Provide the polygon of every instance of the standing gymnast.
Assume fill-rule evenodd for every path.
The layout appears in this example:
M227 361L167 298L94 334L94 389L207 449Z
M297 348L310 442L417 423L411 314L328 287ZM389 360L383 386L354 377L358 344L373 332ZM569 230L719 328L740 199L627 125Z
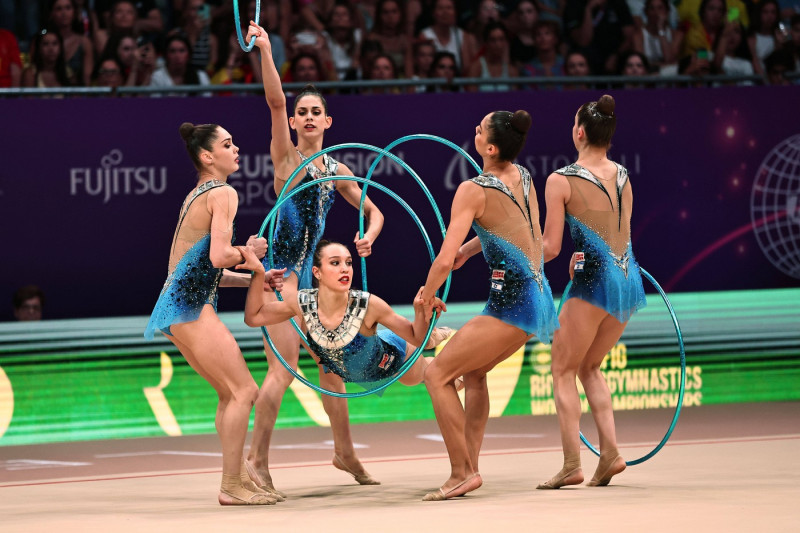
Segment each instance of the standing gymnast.
M260 505L276 503L277 499L252 484L244 467L242 454L250 415L258 390L234 338L216 314L217 286L248 286L248 276L224 270L244 260L243 247L232 246L238 201L236 190L227 183L227 177L239 168L238 149L225 129L214 124L196 125L185 123L179 128L188 152L199 174L197 185L187 196L182 205L170 252L168 275L145 331L145 337L151 339L159 329L180 351L187 361L217 392L219 399L215 420L223 451L222 481L218 499L220 505ZM271 286L281 288L283 283L283 270L272 270L265 275ZM257 245L260 253L266 252L266 241L250 238L250 251Z
M547 211L544 236L546 262L554 258L560 253L565 219L568 223L576 251L571 262L572 285L567 293L559 319L561 326L553 340L551 365L555 402L559 421L564 460L562 469L549 480L539 485L538 489L557 489L563 486L581 484L584 479L580 459L579 425L581 409L576 377L581 381L599 433L601 458L589 486L604 486L627 466L618 452L610 391L599 368L605 356L620 338L630 317L646 304L639 267L633 255L630 239L630 226L633 198L626 168L608 159L607 154L616 127L615 100L606 94L599 100L583 104L576 113L572 133L573 142L579 154L575 163L556 171L548 177L545 193Z
M450 222L440 252L432 264L422 294L427 314L435 301L434 296L452 268L456 268L482 248L491 270L490 294L483 312L461 327L426 369L424 378L450 459L452 473L439 490L425 495L423 501L443 500L464 494L480 487L482 482L478 469L478 458L489 413L489 399L485 374L525 344L534 334L543 342L548 342L558 324L550 288L543 271L542 238L538 215L538 205L530 174L526 169L513 163L524 144L532 120L527 112L496 111L485 116L476 129L475 148L483 160L483 173L458 186L452 205ZM459 375L464 375L465 405L461 405L453 381ZM479 237L461 246L471 227Z
M287 120L287 107L279 76L272 59L270 42L266 31L251 20L246 40L253 38L260 51L264 89L271 114L271 137L270 152L274 166L274 183L276 194L280 193L288 178L299 165L305 164L305 175L291 186L328 176L353 174L346 166L325 155L311 162L306 158L322 149L324 133L332 124L324 97L312 86L306 86L295 98L293 115ZM361 189L355 182L331 180L294 196L280 211L275 232L273 258L276 266L288 268L284 289L287 299L293 300L297 289L310 288L313 253L324 229L326 217L337 191L351 204L358 209L361 199ZM268 457L270 441L282 399L293 378L264 341L268 362L268 371L258 396L252 442L247 463L253 481L266 490L283 497L274 487L269 471ZM330 421L334 439L333 466L351 474L359 484L380 484L365 471L355 452L350 431L347 400L323 394L322 401ZM288 321L269 326L268 331L278 350L289 364L297 367L300 338ZM364 237L355 239L358 255L364 257L370 255L372 244L382 229L383 215L367 198L363 204L368 226ZM326 389L344 393L344 384L338 375L320 371L320 383ZM297 132L297 145L292 144L291 129Z
M382 299L365 291L351 289L353 271L351 254L345 246L339 243L321 240L313 255L312 274L318 289L299 289L296 299L280 301L267 297L263 290L265 270L251 249L244 249L245 263L235 268L254 270L245 310L245 322L252 327L278 324L298 315L306 332L305 340L317 362L339 376L343 381L358 383L366 387L386 380L397 374L408 356L412 354L425 338L428 327L419 293L414 300L415 318L413 322L399 315ZM398 381L409 386L421 383L429 359L420 357ZM434 348L453 332L448 328L434 328L426 347ZM446 310L446 306L437 298L434 307L438 310ZM379 324L389 329L376 330Z

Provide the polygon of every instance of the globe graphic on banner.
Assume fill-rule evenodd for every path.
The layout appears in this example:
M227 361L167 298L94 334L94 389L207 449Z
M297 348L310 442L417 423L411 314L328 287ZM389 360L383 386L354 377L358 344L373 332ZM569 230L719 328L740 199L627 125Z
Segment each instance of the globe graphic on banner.
M755 235L762 250L771 263L780 271L792 277L800 279L800 134L791 137L776 145L765 158L757 172L753 186L751 197L751 218Z

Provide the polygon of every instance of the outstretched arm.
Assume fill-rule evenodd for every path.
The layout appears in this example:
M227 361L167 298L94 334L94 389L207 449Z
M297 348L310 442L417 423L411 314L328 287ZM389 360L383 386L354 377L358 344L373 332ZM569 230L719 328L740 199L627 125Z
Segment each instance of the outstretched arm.
M398 314L382 299L374 295L370 295L369 308L376 324L381 324L411 344L420 347L425 339L429 322L425 317L423 302L421 296L422 288L419 289L414 301L415 318L413 322ZM434 307L442 311L446 311L446 305L436 297Z
M372 245L380 233L382 229L384 221L384 217L381 212L367 196L364 203L364 215L366 219L366 230L363 238L359 238L358 231L354 240L359 257L366 257L370 255ZM337 189L342 196L354 207L359 208L361 199L362 190L356 182L343 180L337 182ZM346 166L340 163L339 168L339 174L344 175L353 176L352 171Z
M433 306L435 293L439 289L446 279L454 265L459 249L469 232L473 220L482 215L485 204L485 198L481 187L468 181L462 183L457 190L451 208L451 216L445 238L439 253L430 268L428 275L421 297L425 303L427 317Z
M468 259L482 250L482 246L478 237L477 236L461 245L457 253L452 269L455 270L459 269Z
M250 282L245 307L245 322L248 326L255 327L276 324L287 320L300 313L295 301L268 301L265 297L265 282L269 282L271 286L282 286L282 276L286 269L272 269L267 273L251 247L239 247L245 262L236 266L236 270L252 270L253 272ZM275 278L281 278L280 282Z
M276 169L275 178L275 187L277 192L282 187L286 177L282 170L289 168L293 169L296 165L295 149L291 139L291 133L288 122L286 97L283 91L278 71L273 62L271 46L267 31L251 20L245 41L249 42L252 37L256 38L255 45L259 50L261 57L261 65L262 79L266 98L271 114L271 134L270 153Z

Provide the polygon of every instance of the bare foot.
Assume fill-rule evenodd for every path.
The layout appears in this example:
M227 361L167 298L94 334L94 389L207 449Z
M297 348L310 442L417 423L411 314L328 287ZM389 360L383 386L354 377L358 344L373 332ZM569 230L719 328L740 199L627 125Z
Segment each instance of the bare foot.
M596 471L593 477L587 484L587 486L607 486L614 475L618 474L625 470L627 465L624 459L619 455L612 456L613 459L608 460L601 457Z
M380 481L372 478L370 474L366 472L360 462L356 459L357 466L351 468L347 466L342 458L335 454L332 461L333 466L349 474L361 485L380 485Z
M535 488L544 490L553 489L558 489L564 486L573 485L578 485L584 481L584 478L581 467L578 467L565 472L564 468L549 480L540 484Z
M458 482L453 486L449 488L445 487L453 480L449 480L441 488L434 492L428 493L423 497L422 501L440 501L457 497L462 496L479 488L482 484L482 479L479 473L474 473L462 481Z

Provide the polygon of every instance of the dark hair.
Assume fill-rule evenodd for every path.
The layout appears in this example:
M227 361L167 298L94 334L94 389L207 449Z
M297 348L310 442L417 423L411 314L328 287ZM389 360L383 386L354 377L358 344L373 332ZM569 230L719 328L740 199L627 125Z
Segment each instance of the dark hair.
M196 125L186 122L181 124L179 131L182 138L184 139L187 151L196 169L199 170L203 167L200 162L199 156L200 150L213 151L213 142L217 139L219 126L215 124L206 124Z
M367 75L363 78L368 79L372 79L372 71L374 67L377 60L382 58L388 60L391 66L393 77L395 79L399 77L398 68L393 58L389 54L383 53L379 53L371 59L368 70Z
M484 42L488 41L489 34L493 31L499 29L502 31L507 41L511 42L511 37L508 29L504 23L500 21L495 20L491 20L483 27L482 37Z
M704 13L708 5L712 0L702 0L700 4L698 9L698 13L701 24L702 24L703 18ZM718 0L722 2L723 12L724 16L727 12L727 4L725 0Z
M589 145L599 147L607 148L610 144L616 128L615 101L610 95L603 95L600 99L582 105L578 111L578 125L583 127L586 133L586 137Z
M19 309L24 303L26 301L33 298L38 297L43 308L45 301L45 296L43 291L36 285L27 285L18 289L12 296L12 304L15 309Z
M670 9L670 4L669 0L646 0L644 4L644 10L646 10L649 6L655 2L661 2L668 12Z
M63 38L55 26L48 26L40 32L35 35L33 39L35 43L34 50L31 60L31 62L35 67L37 75L41 71L44 66L44 59L42 55L42 41L46 35L54 35L58 41L60 50L54 68L56 78L61 85L66 87L73 85L69 75L65 57L65 52Z
M628 60L632 57L637 57L641 60L646 73L650 73L652 72L650 63L647 57L643 53L633 50L629 50L631 51L624 52L620 57L617 67L617 75L624 75L624 70L626 66Z
M296 111L297 106L300 99L306 96L316 96L321 100L325 114L328 115L328 110L327 101L319 90L312 84L308 84L302 88L295 98L294 103L293 109Z
M73 18L70 25L73 32L83 36L84 30L80 17L80 11L75 0L69 0L73 10ZM47 4L47 21L51 22L53 18L53 10L55 3L59 0L49 0Z
M321 268L322 264L322 257L321 255L324 249L332 245L339 245L345 248L347 248L346 246L338 242L334 241L329 241L325 239L320 240L315 249L312 261L312 266L314 267ZM318 286L317 278L312 276L312 283L314 287Z
M503 161L511 161L515 159L525 144L527 133L531 125L532 120L528 112L523 110L519 110L513 113L506 111L497 111L493 112L489 120L488 136L487 137L488 142L498 147L499 151L499 159Z
M373 25L372 32L381 35L385 30L381 17L382 11L384 7L388 2L392 2L396 4L400 13L398 27L401 33L406 26L405 8L404 9L402 0L379 0L375 8L374 22Z
M777 28L782 19L780 6L777 0L761 0L753 7L753 15L751 15L751 34L755 34L760 31L770 33L774 32ZM771 3L775 7L776 13L776 17L772 27L768 28L762 28L762 21L761 19L764 8Z
M193 54L193 48L187 36L182 33L175 33L168 36L164 43L164 52L165 56L170 44L175 41L181 41L187 48L189 60L186 65L186 69L183 78L185 85L200 85L200 80L199 75L196 67L191 64L191 58Z

